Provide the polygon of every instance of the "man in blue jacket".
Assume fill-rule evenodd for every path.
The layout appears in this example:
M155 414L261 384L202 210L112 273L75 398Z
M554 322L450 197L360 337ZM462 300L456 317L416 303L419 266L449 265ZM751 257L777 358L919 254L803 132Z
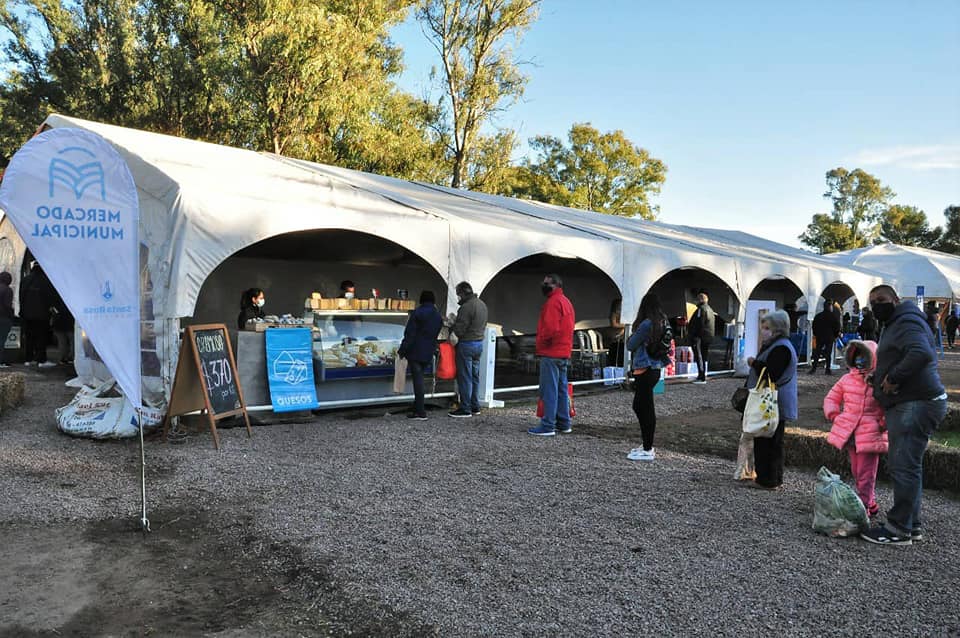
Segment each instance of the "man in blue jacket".
M404 331L404 337L398 350L398 355L407 360L412 379L415 398L414 409L408 418L416 420L426 420L424 393L424 370L431 363L437 343L437 338L442 326L442 318L436 306L434 292L425 289L420 295L418 308L411 314Z
M945 417L947 396L938 373L934 337L923 313L909 300L901 301L892 286L880 285L870 291L870 303L874 316L885 325L877 349L877 363L873 378L874 395L885 410L889 442L888 469L893 486L894 504L888 512L886 524L861 533L863 539L876 544L907 545L922 539L920 512L922 493L923 457L930 437Z

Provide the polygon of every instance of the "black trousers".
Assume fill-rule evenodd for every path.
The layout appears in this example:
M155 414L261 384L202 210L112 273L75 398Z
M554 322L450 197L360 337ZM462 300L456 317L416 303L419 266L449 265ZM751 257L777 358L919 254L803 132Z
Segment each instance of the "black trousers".
M758 437L754 439L754 452L756 476L756 483L769 488L777 487L783 483L784 461L784 451L783 446L785 427L785 421L781 420L773 437L767 438Z
M641 432L643 450L649 450L653 448L656 419L653 390L660 378L660 370L649 369L644 373L634 377L634 390L633 409L638 419Z
M428 363L411 360L408 360L408 368L411 374L413 389L415 397L414 406L414 413L419 416L425 416L425 392L424 369Z
M46 350L47 344L47 337L49 330L49 320L28 319L30 320L24 320L22 326L25 351L25 360L41 363L46 362L47 358Z
M706 369L704 363L708 360L711 341L700 337L698 337L693 340L693 344L692 348L694 353L696 363L698 367L698 380L705 380L706 376Z
M825 361L825 368L827 371L831 370L832 364L832 360L833 340L825 342L818 340L817 345L813 352L813 356L811 368L812 373L816 368L821 355Z

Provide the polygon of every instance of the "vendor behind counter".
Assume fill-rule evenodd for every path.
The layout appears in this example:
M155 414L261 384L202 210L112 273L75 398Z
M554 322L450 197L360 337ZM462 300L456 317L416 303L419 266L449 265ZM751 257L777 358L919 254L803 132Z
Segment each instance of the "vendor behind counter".
M238 329L243 330L247 329L247 322L253 319L263 319L265 315L263 308L265 301L264 290L257 288L250 288L242 293L240 305L240 312L237 319Z

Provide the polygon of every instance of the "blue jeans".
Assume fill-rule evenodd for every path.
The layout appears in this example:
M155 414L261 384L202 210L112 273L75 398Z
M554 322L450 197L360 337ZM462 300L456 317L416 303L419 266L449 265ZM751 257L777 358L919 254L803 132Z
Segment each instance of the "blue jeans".
M539 391L544 407L544 412L540 425L554 430L559 424L564 430L570 423L570 414L567 371L569 361L565 359L546 357L541 357L539 363Z
M480 360L482 353L483 341L460 341L456 348L457 384L460 405L459 410L464 411L479 412L480 408L479 396L480 374Z
M920 515L923 481L923 458L930 437L946 416L946 400L919 400L901 403L886 409L886 421L889 442L888 461L888 470L893 485L894 503L887 515L887 527L894 532L906 535L922 528Z

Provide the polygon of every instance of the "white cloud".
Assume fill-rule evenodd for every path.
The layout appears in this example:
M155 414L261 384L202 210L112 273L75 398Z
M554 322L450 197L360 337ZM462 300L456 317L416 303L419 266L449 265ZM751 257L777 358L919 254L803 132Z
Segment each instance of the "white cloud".
M887 165L916 170L949 169L960 169L960 144L941 144L932 145L899 146L871 149L861 151L849 159L849 163L864 166L874 166Z

